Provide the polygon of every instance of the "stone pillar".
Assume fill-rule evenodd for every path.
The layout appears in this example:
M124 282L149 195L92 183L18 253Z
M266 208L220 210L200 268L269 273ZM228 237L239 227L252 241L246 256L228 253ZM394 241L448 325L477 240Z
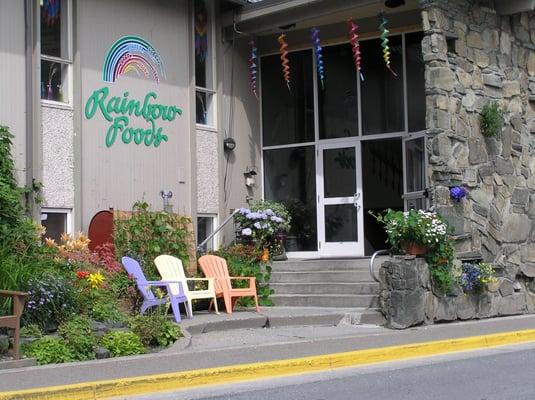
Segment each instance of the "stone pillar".
M428 266L424 259L411 256L396 256L384 262L380 270L380 286L381 290L380 299L380 304L382 312L386 319L386 326L395 329L403 329L424 323L426 319L426 305L428 294L430 290L430 280Z

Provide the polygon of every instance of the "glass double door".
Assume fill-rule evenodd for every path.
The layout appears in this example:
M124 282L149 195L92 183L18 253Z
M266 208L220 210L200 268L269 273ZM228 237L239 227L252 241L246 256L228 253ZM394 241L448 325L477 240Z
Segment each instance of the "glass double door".
M317 197L318 249L320 257L352 257L364 255L364 240L363 223L361 159L360 141L356 140L317 145L316 181L317 187Z

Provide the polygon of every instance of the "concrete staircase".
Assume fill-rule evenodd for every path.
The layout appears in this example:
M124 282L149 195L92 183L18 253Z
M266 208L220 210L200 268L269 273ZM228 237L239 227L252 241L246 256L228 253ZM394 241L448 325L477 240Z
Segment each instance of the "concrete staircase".
M290 260L282 262L274 262L272 266L272 274L270 286L274 291L272 298L275 306L302 307L374 308L378 307L379 284L373 280L369 272L369 259L346 259L324 260Z

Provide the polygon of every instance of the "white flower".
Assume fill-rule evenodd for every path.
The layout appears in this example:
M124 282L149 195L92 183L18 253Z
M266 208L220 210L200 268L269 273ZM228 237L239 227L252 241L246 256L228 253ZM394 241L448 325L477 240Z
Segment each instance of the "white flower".
M250 236L252 234L252 230L250 228L246 228L242 230L241 234L245 236Z

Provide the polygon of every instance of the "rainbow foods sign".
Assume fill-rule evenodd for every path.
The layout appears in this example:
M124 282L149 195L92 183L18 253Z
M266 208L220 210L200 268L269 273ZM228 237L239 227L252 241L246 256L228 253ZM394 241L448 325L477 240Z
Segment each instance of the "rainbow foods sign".
M131 98L128 91L123 92L121 96L110 95L110 88L106 86L94 91L86 102L84 112L86 119L92 119L98 112L105 120L110 122L105 141L107 147L111 147L119 137L123 143L128 144L133 142L138 145L142 144L157 147L163 142L167 142L168 138L163 132L163 128L157 126L157 122L173 122L177 116L182 115L182 110L174 105L164 105L157 102L158 96L156 92L150 91L142 98ZM160 55L150 43L141 37L131 35L122 37L111 46L104 59L102 74L102 81L113 84L121 75L133 75L159 83L165 76ZM144 123L143 127L131 125L131 118L143 119Z

